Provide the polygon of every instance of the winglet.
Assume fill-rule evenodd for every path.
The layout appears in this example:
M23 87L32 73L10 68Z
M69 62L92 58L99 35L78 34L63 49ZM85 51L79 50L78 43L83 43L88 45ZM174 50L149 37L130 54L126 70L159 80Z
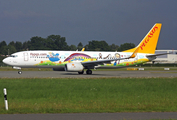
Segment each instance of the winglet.
M84 51L86 49L84 48L83 47L81 51Z

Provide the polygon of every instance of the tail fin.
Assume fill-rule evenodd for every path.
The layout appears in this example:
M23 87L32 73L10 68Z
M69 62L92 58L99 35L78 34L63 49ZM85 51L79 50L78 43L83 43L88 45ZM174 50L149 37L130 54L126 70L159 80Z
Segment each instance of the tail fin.
M161 28L162 24L160 23L156 23L147 34L139 44L136 48L130 49L122 52L134 52L136 49L136 52L141 53L145 53L154 54L156 49L157 44L160 33Z

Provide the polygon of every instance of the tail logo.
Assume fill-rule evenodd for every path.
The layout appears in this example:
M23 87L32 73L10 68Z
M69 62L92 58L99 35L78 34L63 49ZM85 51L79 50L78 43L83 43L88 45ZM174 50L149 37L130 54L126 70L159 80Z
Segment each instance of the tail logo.
M143 50L143 49L148 43L153 36L156 31L157 31L158 27L156 25L150 32L147 36L143 42L140 46L141 50Z

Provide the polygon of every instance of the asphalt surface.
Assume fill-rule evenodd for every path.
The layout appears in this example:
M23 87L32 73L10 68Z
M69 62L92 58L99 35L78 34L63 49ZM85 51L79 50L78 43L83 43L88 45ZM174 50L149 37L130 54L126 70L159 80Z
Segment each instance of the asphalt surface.
M177 119L177 113L173 112L153 112L155 113L151 112L153 113L84 113L66 114L16 114L4 115L0 115L0 120L125 120L123 119L130 120L139 120L146 119L144 120L151 119Z
M0 114L0 120L54 120L58 119L63 120L114 120L125 119L129 120L130 119L135 120L140 119L138 120L146 119L144 120L151 119L177 119L177 112L151 112L147 113L85 113L65 114L8 114L6 115ZM20 75L15 71L0 71L0 78L82 78L111 77L177 77L177 71L93 71L93 75L88 75L86 74L80 75L76 72L53 71L25 71Z
M58 71L22 71L22 74L18 74L17 71L0 71L0 78L85 78L102 77L177 77L177 70L175 71L93 71L93 74L91 75L84 74L80 75L76 72L72 72Z

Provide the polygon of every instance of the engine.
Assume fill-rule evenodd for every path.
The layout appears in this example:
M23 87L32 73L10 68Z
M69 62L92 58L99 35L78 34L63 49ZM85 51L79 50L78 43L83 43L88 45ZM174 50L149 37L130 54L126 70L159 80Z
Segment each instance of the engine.
M78 72L83 71L84 67L83 66L80 62L76 63L67 63L65 66L65 71L72 72Z

